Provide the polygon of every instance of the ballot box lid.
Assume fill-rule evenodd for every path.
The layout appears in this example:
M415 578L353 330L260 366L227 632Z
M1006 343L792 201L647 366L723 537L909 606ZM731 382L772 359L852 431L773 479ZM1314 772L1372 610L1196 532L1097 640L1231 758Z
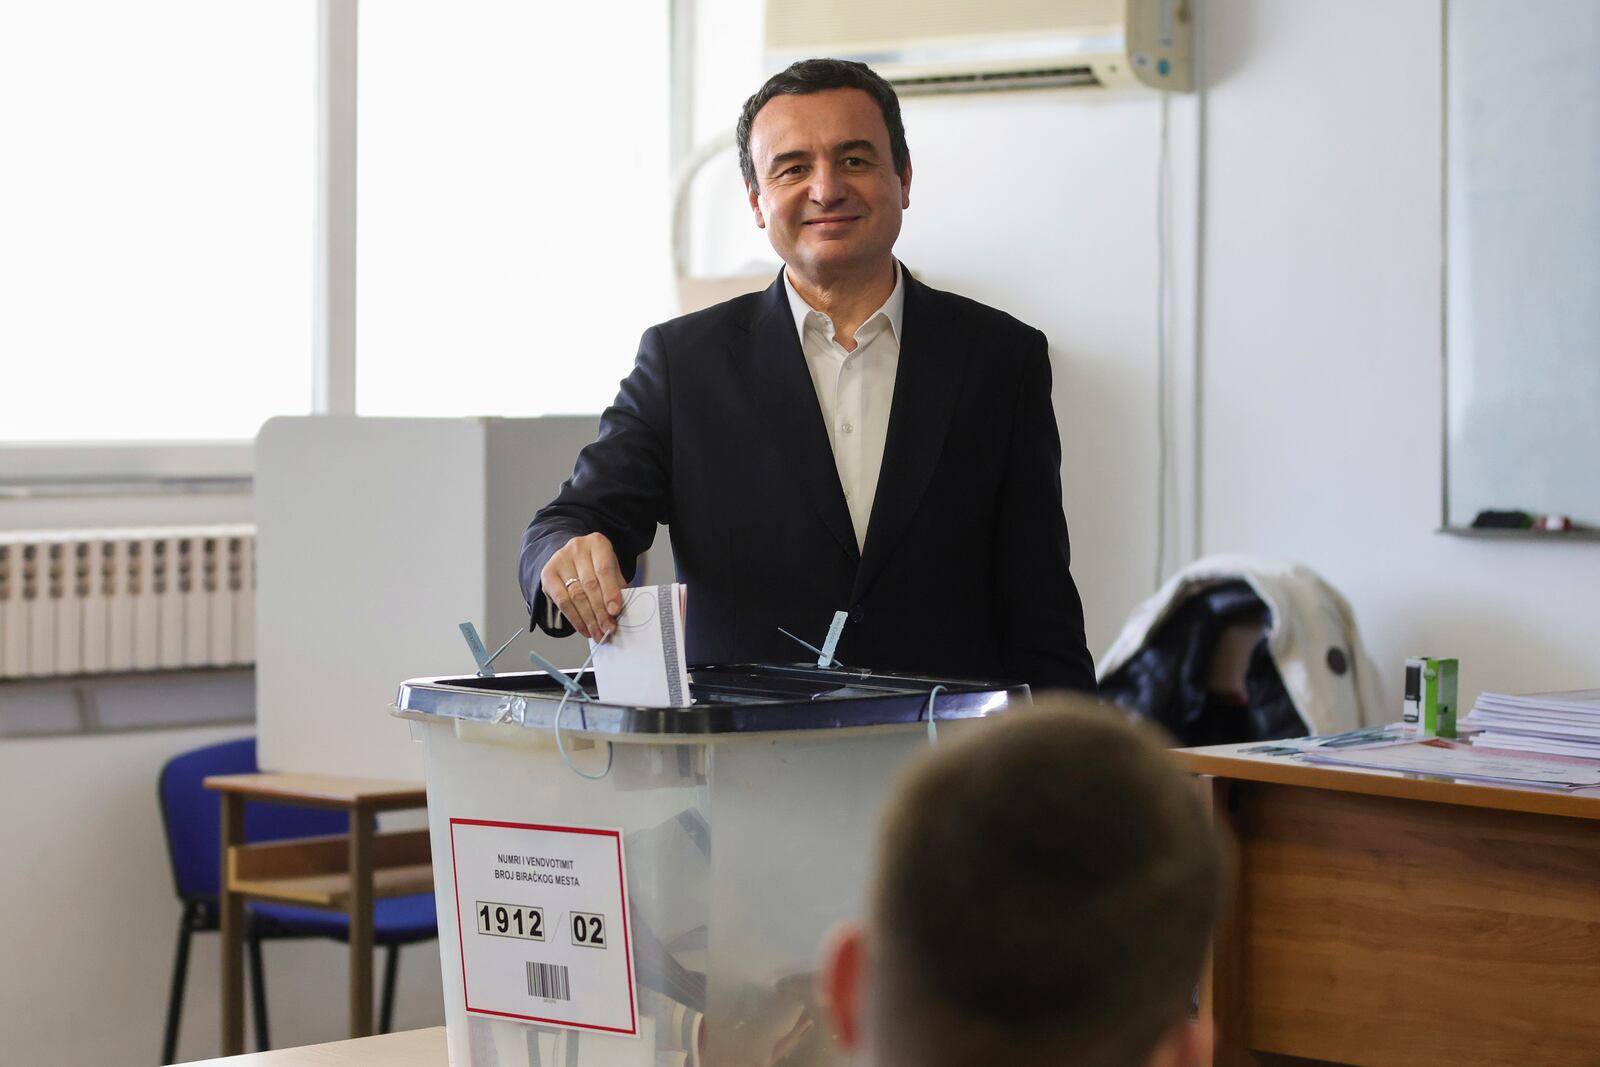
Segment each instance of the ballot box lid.
M572 673L591 700L568 699L562 714L563 732L639 738L800 732L910 725L927 720L930 694L942 687L933 700L936 721L987 717L1030 702L1029 687L1019 683L957 679L799 664L734 664L695 667L690 670L691 705L674 707L640 707L599 702L592 671ZM394 714L411 719L445 718L514 724L537 729L553 730L564 689L556 679L541 671L482 676L457 676L411 679L400 685Z

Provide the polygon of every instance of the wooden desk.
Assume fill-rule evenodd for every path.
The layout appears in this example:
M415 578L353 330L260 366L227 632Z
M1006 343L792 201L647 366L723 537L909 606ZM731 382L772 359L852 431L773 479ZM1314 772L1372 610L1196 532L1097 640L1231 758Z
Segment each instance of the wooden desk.
M445 1067L449 1065L444 1026L337 1042L194 1062L187 1067Z
M351 1037L364 1037L372 1033L373 901L379 897L407 895L432 891L432 870L427 830L376 834L374 820L379 812L426 807L426 791L420 783L289 774L259 773L207 777L203 785L221 793L221 850L222 1028L224 1056L243 1052L243 975L244 903L251 899L344 911L349 919ZM252 800L348 811L349 834L244 845L245 803Z
M1289 758L1241 754L1245 744L1179 751L1186 768L1210 777L1214 812L1238 837L1240 872L1232 916L1225 922L1202 995L1215 1015L1218 1065L1282 1062L1286 1058L1359 1065L1600 1064L1600 790L1559 793L1307 765Z

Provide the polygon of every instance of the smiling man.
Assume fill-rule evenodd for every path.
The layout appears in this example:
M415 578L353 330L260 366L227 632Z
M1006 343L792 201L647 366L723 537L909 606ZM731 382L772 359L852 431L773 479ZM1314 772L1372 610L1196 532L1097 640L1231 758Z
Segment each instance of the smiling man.
M546 597L587 637L613 631L624 584L661 522L669 526L679 578L690 586L687 651L690 663L791 662L802 652L778 628L819 640L837 610L850 614L836 653L850 667L1026 681L1037 688L1094 688L1061 503L1059 438L1050 399L1050 367L1045 336L1004 313L916 282L892 254L910 198L912 168L897 98L889 85L863 64L819 58L793 64L747 100L737 126L740 161L752 213L786 266L768 289L653 327L644 334L636 365L556 500L538 512L524 537L519 576L531 609Z

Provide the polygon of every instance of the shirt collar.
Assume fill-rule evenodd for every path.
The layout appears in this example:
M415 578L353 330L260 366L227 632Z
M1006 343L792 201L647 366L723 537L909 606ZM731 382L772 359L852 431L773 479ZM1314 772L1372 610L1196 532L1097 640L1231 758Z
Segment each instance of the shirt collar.
M862 327L868 326L880 315L885 317L898 345L902 332L904 301L904 289L902 268L897 259L895 263L896 280L893 290L882 306L863 322ZM798 293L790 282L785 268L782 274L785 291L798 335L803 344L808 314L814 314L826 318L823 313L815 311Z

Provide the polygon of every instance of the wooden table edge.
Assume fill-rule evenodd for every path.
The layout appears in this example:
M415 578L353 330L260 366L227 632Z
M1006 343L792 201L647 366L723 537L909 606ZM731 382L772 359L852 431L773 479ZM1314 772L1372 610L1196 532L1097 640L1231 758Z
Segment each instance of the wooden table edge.
M410 1067L414 1064L432 1063L440 1067L448 1067L447 1030L443 1025L365 1037L191 1062L187 1067L324 1067L370 1065Z
M273 772L259 772L251 774L212 775L203 779L204 788L217 792L242 796L250 800L305 806L346 808L359 807L374 811L426 806L427 785L423 782L319 775L298 775Z
M1230 780L1314 788L1383 797L1548 815L1600 820L1600 797L1563 791L1494 786L1438 778L1405 776L1305 763L1290 757L1249 757L1192 749L1175 749L1173 753L1182 767L1195 774Z

